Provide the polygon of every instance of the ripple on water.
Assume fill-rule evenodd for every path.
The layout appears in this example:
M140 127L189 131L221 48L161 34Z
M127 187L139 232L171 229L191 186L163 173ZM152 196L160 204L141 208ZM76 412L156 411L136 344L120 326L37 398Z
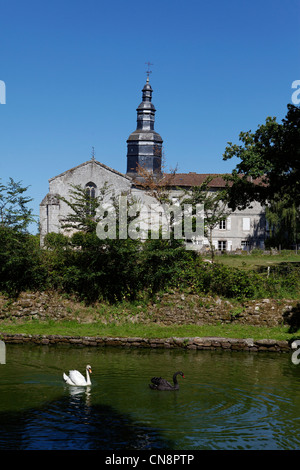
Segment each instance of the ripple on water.
M185 400L185 390L181 389L180 397L176 404L176 416L180 426L180 440L185 443L185 448L204 449L281 449L299 448L299 440L296 433L295 439L286 439L284 428L290 425L297 427L298 423L282 423L280 419L285 408L293 405L289 399L273 393L262 387L254 387L251 394L248 389L244 389L227 385L202 384L202 385L193 384L194 392L189 400ZM166 423L162 423L165 428Z

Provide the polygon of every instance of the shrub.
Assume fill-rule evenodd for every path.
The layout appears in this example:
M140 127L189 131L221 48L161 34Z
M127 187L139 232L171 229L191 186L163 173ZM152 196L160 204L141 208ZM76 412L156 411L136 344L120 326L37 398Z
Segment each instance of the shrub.
M0 237L1 241L0 250L0 287L1 291L6 292L12 296L16 296L20 291L30 289L39 289L45 284L47 276L47 271L42 261L38 238L27 233L20 232L13 228L0 226Z

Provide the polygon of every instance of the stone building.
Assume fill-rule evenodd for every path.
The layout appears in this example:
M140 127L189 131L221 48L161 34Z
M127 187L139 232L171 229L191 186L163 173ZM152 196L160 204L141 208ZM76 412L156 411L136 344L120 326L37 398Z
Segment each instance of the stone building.
M106 182L111 190L115 195L130 192L134 195L145 200L150 199L138 184L141 178L138 169L139 165L154 175L161 173L162 146L163 141L160 135L154 130L155 116L156 110L152 102L152 90L148 77L142 91L142 100L137 109L137 129L131 133L127 141L127 169L125 175L97 161L93 157L89 160L50 179L49 184L49 191L40 204L40 231L42 244L46 234L52 232L58 233L62 230L61 223L70 210L67 204L62 201L59 196L67 198L72 184L79 184L93 195L97 194ZM263 248L266 235L266 225L264 211L260 204L253 203L252 208L233 212L225 219L221 221L213 230L212 241L216 250L229 251L240 249L247 249L256 247ZM177 198L181 190L187 190L192 187L200 185L210 175L191 172L175 174L170 188L173 199ZM210 186L211 191L217 191L225 187L225 182L221 174L213 176ZM203 237L198 243L204 250L208 245L208 240Z

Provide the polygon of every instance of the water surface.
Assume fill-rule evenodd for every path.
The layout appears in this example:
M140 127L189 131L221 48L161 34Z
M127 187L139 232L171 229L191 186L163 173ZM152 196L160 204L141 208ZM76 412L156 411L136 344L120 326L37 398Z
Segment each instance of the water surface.
M11 345L6 346L6 365L0 365L0 449L58 449L144 450L157 449L180 450L213 449L299 449L300 400L299 396L300 376L300 366L292 363L290 354L217 351L152 350L109 348L88 348L53 346ZM92 386L87 389L67 386L62 379L62 373L74 368L84 372L86 364L92 364ZM179 378L180 390L176 392L159 392L151 390L148 385L152 376L160 375L170 380L176 370L183 370L186 379Z

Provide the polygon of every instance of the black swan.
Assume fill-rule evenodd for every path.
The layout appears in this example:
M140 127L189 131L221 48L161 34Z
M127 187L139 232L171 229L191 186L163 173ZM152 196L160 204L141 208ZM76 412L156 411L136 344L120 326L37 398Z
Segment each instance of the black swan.
M160 377L153 377L151 380L152 384L149 384L150 389L167 391L179 390L179 385L177 381L177 375L181 375L184 379L184 375L183 372L179 371L173 374L173 381L174 385L172 385L166 380Z

